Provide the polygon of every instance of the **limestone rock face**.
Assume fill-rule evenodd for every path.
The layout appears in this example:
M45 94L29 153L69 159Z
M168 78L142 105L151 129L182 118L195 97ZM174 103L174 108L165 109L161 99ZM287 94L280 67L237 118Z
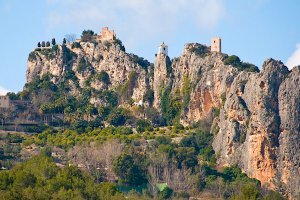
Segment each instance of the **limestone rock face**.
M170 69L171 65L171 62L168 56L167 56L163 54L158 54L155 59L154 66L154 74L153 83L154 99L153 103L154 107L160 110L161 105L160 104L161 101L160 96L160 91L162 87L166 87L168 85L170 74L170 72L168 72L168 66Z
M250 177L254 177L261 181L262 185L266 185L272 188L275 188L276 160L276 151L279 145L280 123L280 117L278 111L278 90L280 85L288 73L288 69L280 62L272 60L267 60L264 64L261 73L240 73L234 80L227 95L226 101L224 107L221 112L218 124L219 130L215 137L213 145L215 149L220 155L219 162L225 165L237 163L241 166Z
M233 79L237 74L237 69L230 66L225 66L223 62L223 55L216 53L210 53L208 47L198 44L186 44L183 54L180 58L174 60L172 64L173 76L174 74L173 83L173 89L179 88L182 92L188 83L190 87L190 100L183 113L180 122L186 125L209 117L214 108L219 108L221 104L221 95L224 95L229 88Z
M138 61L139 57L135 55L126 53L122 45L114 41L111 42L107 41L103 43L83 42L77 43L76 47L74 47L74 43L60 46L58 46L58 51L54 52L53 48L47 49L43 48L30 53L35 56L28 60L26 76L26 82L28 83L38 76L42 76L45 74L49 74L53 76L53 82L58 82L65 73L69 71L73 71L78 79L80 87L83 88L88 80L90 81L91 87L97 90L106 89L116 89L127 81L131 73L138 74L135 78L136 84L131 97L137 102L143 100L143 96L149 84L149 80L147 75L150 68L150 63L146 63L143 67ZM109 76L110 83L107 85L92 77L96 74L98 74L103 71L106 72Z
M278 96L279 104L279 113L281 121L280 126L280 130L279 145L278 154L279 154L277 163L278 173L278 178L282 183L281 187L284 192L286 192L289 197L294 197L300 193L300 153L299 149L300 145L300 91L299 87L300 83L300 66L298 66L293 68L293 69L290 73L282 83L279 88Z
M32 51L30 55L27 64L26 79L26 83L30 82L37 76L41 76L47 73L52 72L50 73L54 75L57 76L63 75L62 74L64 70L63 58L63 54L58 54L54 57L49 58L49 55L52 50L51 48L45 48L41 51ZM62 49L61 47L60 50Z
M213 121L211 131L214 135L213 147L218 156L218 165L223 166L238 164L248 176L258 179L264 187L279 190L291 199L299 194L300 176L300 143L299 139L300 125L300 90L299 86L300 72L300 67L296 67L290 72L282 62L271 59L265 61L260 72L253 72L239 71L231 65L224 65L224 54L208 52L207 47L197 44L187 44L181 56L172 60L171 73L170 77L165 77L165 71L161 70L161 66L165 66L165 62L160 60L155 62L155 68L159 69L154 76L161 77L154 80L163 80L163 83L172 83L172 91L180 90L182 95L187 82L190 88L188 105L182 109L180 122L185 125L189 125L195 122L207 119ZM217 110L219 114L212 114ZM154 91L159 92L155 86Z
M180 116L180 122L184 125L190 125L196 122L206 121L214 136L213 147L218 157L218 165L223 166L237 164L249 176L260 180L263 186L278 190L286 195L291 199L295 198L300 191L300 66L296 67L290 72L282 62L271 59L265 61L260 72L239 71L236 67L224 63L227 55L210 51L208 47L198 44L186 44L181 56L171 60L164 54L157 55L154 62L154 70L150 63L142 60L135 55L126 53L122 45L115 42L94 43L90 42L80 42L75 48L73 44L58 46L58 50L48 49L36 50L30 54L26 76L28 82L33 81L35 77L50 73L55 84L67 73L73 71L78 80L78 84L82 88L86 87L87 81L94 90L115 90L127 84L130 78L134 77L135 84L130 96L135 102L141 102L147 90L154 89L154 99L153 106L161 112L161 101L160 97L161 89L169 87L171 95L180 93L182 106ZM106 83L93 77L104 71L109 75L110 82ZM75 95L80 95L79 90L75 90L76 84L72 83L71 89ZM93 98L90 103L98 104L99 99Z

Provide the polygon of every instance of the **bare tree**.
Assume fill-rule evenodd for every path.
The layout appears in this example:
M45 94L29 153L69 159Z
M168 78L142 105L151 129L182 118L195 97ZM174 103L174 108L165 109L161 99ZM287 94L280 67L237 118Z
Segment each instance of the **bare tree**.
M150 156L151 161L148 167L149 181L149 182L154 192L155 190L155 185L158 183L165 183L169 186L176 191L188 191L192 190L195 186L196 185L195 183L197 178L194 174L193 176L191 169L189 169L185 166L182 166L182 168L177 168L176 161L173 159L169 158L166 154L158 153L157 152Z
M113 162L114 158L118 156L122 153L124 149L124 145L114 140L110 140L103 144L97 145L93 143L85 146L81 145L76 146L68 151L68 156L72 163L83 169L88 171L98 182L103 180L112 181L116 180L116 176L112 169Z
M69 34L65 35L65 36L67 43L71 43L75 41L76 39L76 34Z

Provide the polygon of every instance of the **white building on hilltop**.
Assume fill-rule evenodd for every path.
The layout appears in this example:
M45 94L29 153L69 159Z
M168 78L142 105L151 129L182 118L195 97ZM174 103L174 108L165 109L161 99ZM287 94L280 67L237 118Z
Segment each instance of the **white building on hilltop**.
M161 43L158 49L158 56L159 54L163 54L167 56L168 56L168 47L165 43L164 45L164 41L162 44Z

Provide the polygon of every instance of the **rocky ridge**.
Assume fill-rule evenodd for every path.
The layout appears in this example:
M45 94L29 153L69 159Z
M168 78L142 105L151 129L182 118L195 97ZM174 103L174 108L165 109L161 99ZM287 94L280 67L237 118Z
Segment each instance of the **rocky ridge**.
M120 85L124 85L133 74L136 81L128 97L137 102L143 102L143 106L149 106L143 98L148 89L152 89L154 93L153 107L160 111L162 110L162 90L168 88L172 97L179 93L181 104L179 116L179 121L186 126L199 121L207 121L214 136L213 146L218 158L218 164L222 166L237 164L251 177L260 180L263 186L274 189L279 190L290 198L294 198L300 193L300 154L299 149L300 141L300 91L299 87L300 67L295 67L290 72L282 62L271 59L265 61L260 72L252 72L240 71L235 67L224 62L228 55L210 52L209 48L203 45L193 43L185 45L183 53L180 57L170 60L167 55L160 54L155 57L154 67L148 62L132 54L126 53L122 44L115 42L94 43L90 42L77 42L76 44L58 45L58 50L48 49L34 50L29 58L26 78L29 84L36 76L42 76L46 74L51 74L53 83L57 83L66 72L73 71L78 79L80 87L84 87L87 81L90 81L90 86L96 90L104 90L108 89L117 90ZM90 77L104 70L109 76L110 83L106 84ZM82 63L86 63L84 69L79 69ZM71 92L75 94L79 92L75 88ZM91 103L96 103L98 99L91 99ZM126 104L125 99L120 106Z

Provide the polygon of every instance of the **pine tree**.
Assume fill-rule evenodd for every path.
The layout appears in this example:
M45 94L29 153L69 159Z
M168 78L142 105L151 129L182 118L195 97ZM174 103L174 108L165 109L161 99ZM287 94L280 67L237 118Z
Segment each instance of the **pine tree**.
M53 37L51 42L53 46L57 44L56 43L55 37L54 39Z

